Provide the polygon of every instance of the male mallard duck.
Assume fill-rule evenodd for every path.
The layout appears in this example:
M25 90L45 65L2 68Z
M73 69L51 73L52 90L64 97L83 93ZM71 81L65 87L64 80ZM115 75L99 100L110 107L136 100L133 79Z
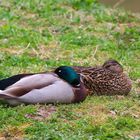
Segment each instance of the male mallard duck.
M54 102L63 103L73 103L83 101L86 97L86 89L84 88L84 84L82 83L80 79L80 75L75 72L71 67L65 66L61 66L54 71L54 73L48 73L28 74L22 74L16 75L6 79L1 80L0 83L1 90L0 93L0 98L5 100L9 102L9 104L16 105L23 103L29 104L42 103L56 103Z
M125 74L123 73L123 69L121 65L115 60L108 60L100 67L83 67L77 66L72 68L76 70L81 75L85 86L90 92L91 93L99 95L126 95L130 92L131 88L132 87L130 78Z

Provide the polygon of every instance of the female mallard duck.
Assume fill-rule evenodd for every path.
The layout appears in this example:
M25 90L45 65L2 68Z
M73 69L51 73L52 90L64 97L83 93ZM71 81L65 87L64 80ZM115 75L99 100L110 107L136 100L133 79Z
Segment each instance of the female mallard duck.
M100 67L79 67L73 67L73 69L79 73L82 77L85 87L88 89L90 94L105 95L126 95L130 92L131 88L132 87L130 78L125 74L123 73L123 69L121 65L115 60L108 60Z
M75 72L71 67L65 66L61 66L54 71L54 73L48 73L28 74L22 74L16 75L6 79L1 80L0 83L1 90L0 93L0 98L5 100L9 102L9 104L16 105L23 103L27 104L44 103L56 103L54 102L63 103L73 103L83 101L86 97L86 89L84 88L84 84L82 83L80 79L80 75Z

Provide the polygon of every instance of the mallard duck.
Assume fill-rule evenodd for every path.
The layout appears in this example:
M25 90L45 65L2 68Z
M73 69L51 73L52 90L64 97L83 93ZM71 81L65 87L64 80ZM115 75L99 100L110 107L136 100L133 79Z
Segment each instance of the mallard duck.
M9 104L16 105L23 103L27 104L46 103L57 103L55 102L62 103L73 103L83 101L86 97L86 90L83 83L82 83L80 79L80 75L75 72L71 67L65 66L60 66L52 73L46 73L26 74L22 74L16 75L0 81L0 85L1 89L0 94L0 99L2 99L6 100Z
M105 95L128 95L129 91L130 93L131 87L132 87L130 78L124 73L123 72L123 67L115 60L107 60L102 66L92 67L84 67L76 66L72 68L79 73L82 77L85 87L88 89L90 94Z

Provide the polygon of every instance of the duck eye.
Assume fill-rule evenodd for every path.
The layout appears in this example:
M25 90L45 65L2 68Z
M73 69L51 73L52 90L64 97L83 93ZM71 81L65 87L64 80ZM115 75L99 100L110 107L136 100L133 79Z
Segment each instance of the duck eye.
M60 73L61 73L62 70L57 71Z
M110 66L111 65L106 65L105 68L109 68Z

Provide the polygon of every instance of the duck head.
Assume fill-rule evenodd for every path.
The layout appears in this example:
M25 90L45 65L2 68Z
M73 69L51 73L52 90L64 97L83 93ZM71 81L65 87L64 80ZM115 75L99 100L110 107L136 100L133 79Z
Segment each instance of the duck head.
M76 71L70 67L68 66L61 66L59 67L54 71L58 76L66 81L73 86L77 86L80 85L80 75L76 73Z
M118 64L120 63L115 60L109 60L107 61L103 64L103 67L110 70L114 72L120 73L123 72L123 67L120 65L122 64Z

